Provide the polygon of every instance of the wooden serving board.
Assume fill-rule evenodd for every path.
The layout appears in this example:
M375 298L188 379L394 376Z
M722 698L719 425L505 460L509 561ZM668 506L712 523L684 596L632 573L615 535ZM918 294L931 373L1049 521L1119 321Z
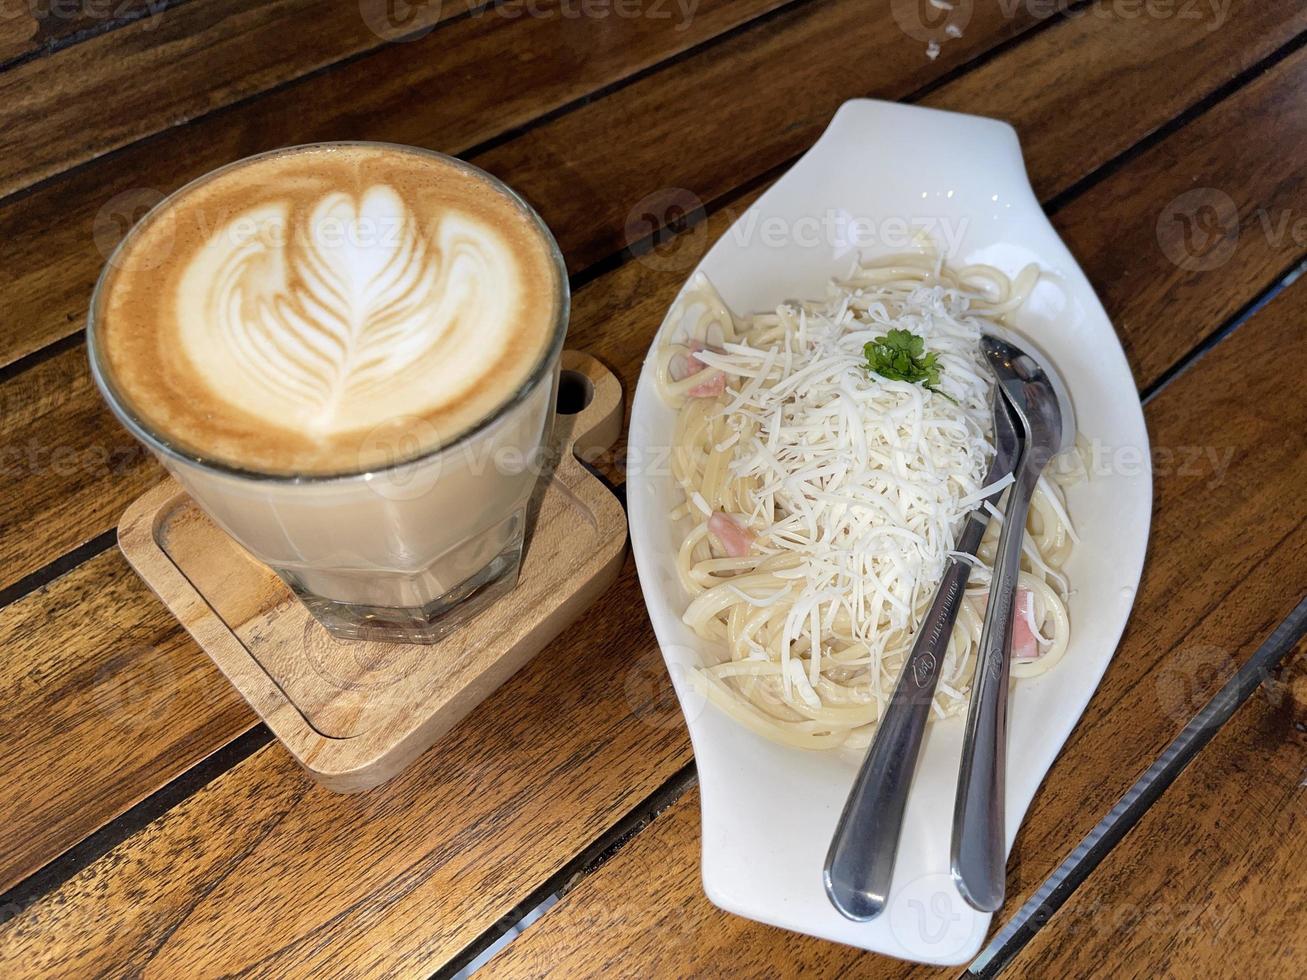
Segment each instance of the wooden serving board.
M561 450L552 476L542 480L530 507L526 547L519 582L513 591L434 646L337 640L320 626L278 577L216 526L171 478L134 501L118 526L118 542L125 557L302 765L326 787L343 793L368 789L392 777L466 715L582 613L615 579L623 558L627 528L622 504L577 458L610 447L620 431L622 401L619 381L593 357L569 351L563 353L564 386L589 395L579 413L558 415L553 437Z

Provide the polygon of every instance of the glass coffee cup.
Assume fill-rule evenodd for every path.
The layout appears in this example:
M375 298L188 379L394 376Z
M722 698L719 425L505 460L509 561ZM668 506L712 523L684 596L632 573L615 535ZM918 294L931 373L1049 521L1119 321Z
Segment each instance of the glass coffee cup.
M563 259L548 228L527 204L493 176L440 153L388 144L334 143L289 148L238 161L182 187L147 214L110 256L93 295L87 325L92 373L111 409L218 525L280 577L326 629L340 638L432 643L516 585L530 500L546 459L570 297Z

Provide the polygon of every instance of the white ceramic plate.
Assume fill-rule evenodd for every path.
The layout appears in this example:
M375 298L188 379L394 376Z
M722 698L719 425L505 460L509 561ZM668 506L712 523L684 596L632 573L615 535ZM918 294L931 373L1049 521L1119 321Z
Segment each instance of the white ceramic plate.
M1083 541L1065 567L1073 588L1069 606L1073 635L1063 663L1047 674L1018 684L1012 697L1006 809L1008 849L1037 788L1097 686L1123 631L1142 569L1151 511L1151 471L1146 430L1136 389L1113 328L1082 271L1049 224L1029 185L1015 131L994 120L866 100L845 103L816 145L715 244L700 265L736 313L767 311L786 298L820 296L831 275L848 270L853 243L868 255L901 250L903 226L924 226L951 249L951 261L990 263L1014 276L1027 262L1038 262L1046 275L1016 322L1058 366L1070 390L1081 431L1098 449L1092 479L1068 490L1069 509ZM656 393L652 355L646 361L636 394L630 433L629 519L633 546L647 606L693 740L701 789L703 882L708 898L725 910L767 923L903 958L938 964L962 964L978 951L990 921L964 904L949 879L948 852L963 717L930 725L909 800L889 908L879 919L864 924L847 921L831 907L822 889L822 862L856 767L839 755L784 748L759 738L707 705L685 682L688 669L703 662L706 644L680 621L688 599L675 576L674 555L684 533L667 518L678 500L674 480L658 462L671 440L674 415Z

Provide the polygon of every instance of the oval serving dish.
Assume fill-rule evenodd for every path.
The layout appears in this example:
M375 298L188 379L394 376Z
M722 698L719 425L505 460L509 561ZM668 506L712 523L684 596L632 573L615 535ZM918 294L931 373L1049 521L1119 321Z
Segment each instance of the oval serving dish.
M1015 319L1019 334L1033 339L1058 367L1072 396L1081 433L1095 449L1090 480L1067 487L1068 509L1082 540L1064 568L1070 579L1071 642L1062 662L1046 674L1014 685L1010 709L1006 799L1008 851L1032 798L1108 667L1134 601L1148 539L1152 484L1147 435L1137 391L1114 329L1082 271L1054 231L1030 188L1015 131L995 120L860 99L844 104L813 148L763 195L710 250L700 265L736 315L769 310L788 297L820 297L830 276L847 271L855 245L867 256L903 250L902 228L927 230L956 263L990 263L1012 276L1032 261L1044 270L1040 284ZM877 920L857 924L840 916L827 900L822 883L822 862L857 767L850 755L790 749L757 737L706 703L687 682L688 671L707 660L708 644L680 621L688 600L677 579L673 561L684 531L667 516L681 500L671 473L656 465L671 443L675 413L658 397L652 352L675 323L664 323L641 375L632 410L629 459L651 462L628 478L629 530L647 606L692 738L701 788L703 885L709 898L723 909L773 925L902 958L941 965L964 963L978 952L991 918L964 904L949 876L949 843L964 715L930 725L908 804L889 906Z

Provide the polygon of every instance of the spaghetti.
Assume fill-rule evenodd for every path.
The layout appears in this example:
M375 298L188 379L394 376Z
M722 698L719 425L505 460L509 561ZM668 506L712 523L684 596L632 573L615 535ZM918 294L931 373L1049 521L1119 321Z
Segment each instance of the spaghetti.
M691 598L683 620L720 653L720 660L693 672L693 682L707 698L744 726L775 741L808 749L867 746L942 575L964 515L995 488L981 486L992 454L991 379L978 351L981 332L1017 311L1039 278L1033 265L1012 279L991 266L948 267L936 253L925 250L858 264L819 301L784 303L771 313L737 319L701 273L671 311L657 355L657 381L665 401L678 410L671 467L685 497L671 517L689 524L676 558L680 580ZM1059 481L1042 478L1030 512L1019 585L1012 674L1019 679L1045 672L1064 655L1069 637L1064 564L1076 541ZM1001 515L995 510L952 635L932 713L944 718L962 710L968 697ZM898 328L921 337L941 368L937 388L881 377L869 371L863 346Z

